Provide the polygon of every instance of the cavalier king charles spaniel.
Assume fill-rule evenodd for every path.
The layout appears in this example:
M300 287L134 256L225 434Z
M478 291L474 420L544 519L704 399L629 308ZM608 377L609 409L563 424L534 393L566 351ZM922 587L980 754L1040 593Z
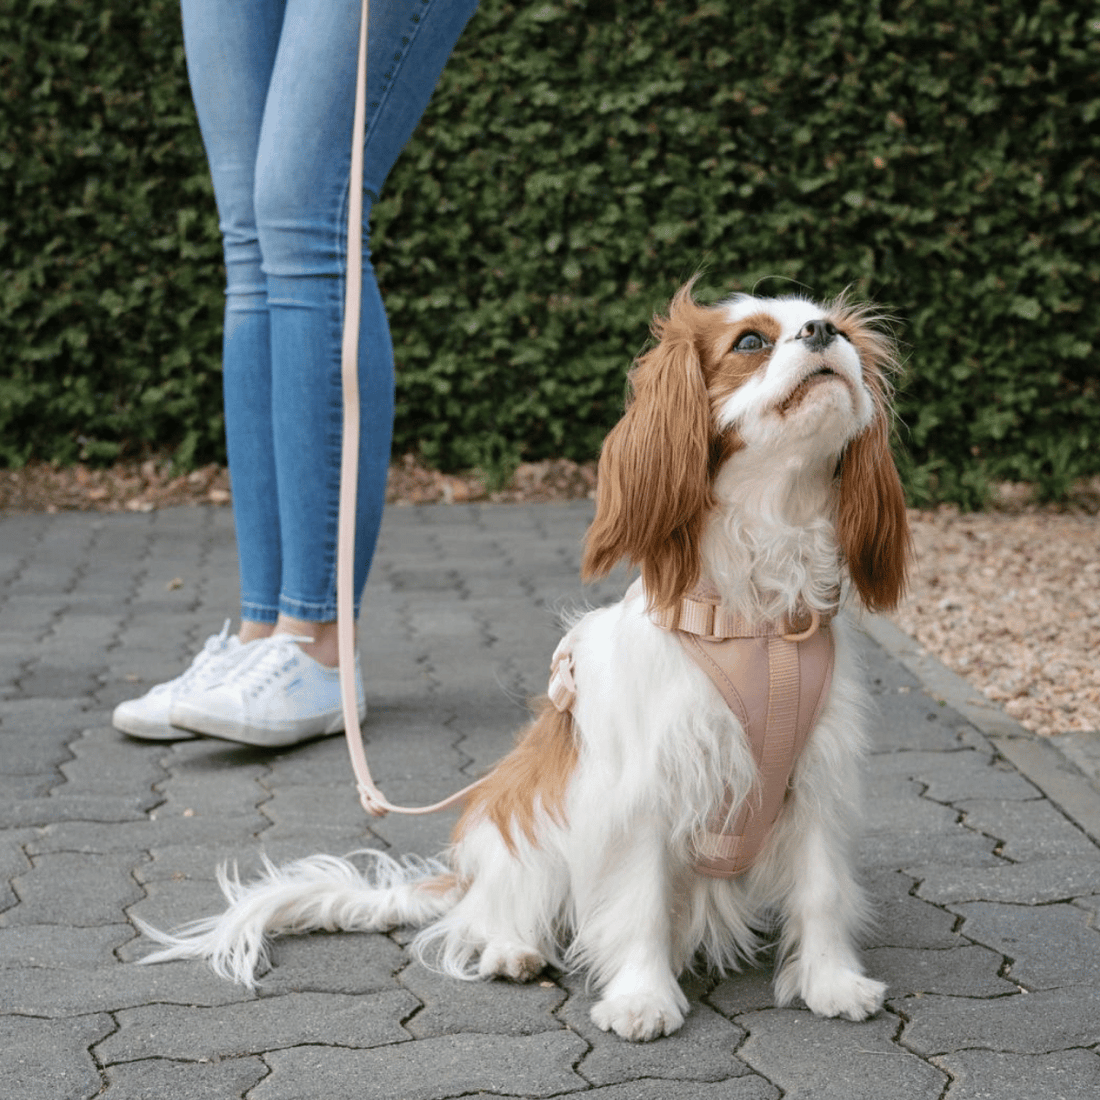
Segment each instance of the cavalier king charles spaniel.
M688 283L654 325L655 345L634 364L628 408L601 450L595 518L585 541L584 576L600 577L625 558L641 571L622 601L578 617L555 652L550 689L515 747L469 796L444 858L428 862L370 851L366 868L323 855L276 867L249 885L219 870L229 909L170 935L142 928L165 947L145 961L205 957L221 975L252 985L266 963L269 934L421 926L413 945L417 955L456 977L530 980L548 964L587 970L599 995L590 1015L597 1025L632 1040L649 1040L680 1028L688 1005L677 978L685 968L737 969L760 951L761 931L777 924L776 1004L801 1000L816 1014L862 1020L881 1009L886 986L864 975L854 944L869 912L851 862L868 707L850 627L837 611L854 596L872 611L895 607L905 583L909 538L902 488L888 447L894 345L874 313L844 298L822 305L803 298L737 295L710 308L696 303Z

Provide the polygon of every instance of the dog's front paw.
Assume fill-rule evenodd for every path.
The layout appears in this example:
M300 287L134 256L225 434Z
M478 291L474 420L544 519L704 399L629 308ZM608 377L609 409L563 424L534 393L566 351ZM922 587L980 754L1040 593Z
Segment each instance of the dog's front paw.
M594 1023L604 1031L613 1031L623 1038L632 1041L644 1041L671 1034L680 1028L685 1014L676 1000L655 994L641 992L603 998L592 1008L591 1017Z
M546 959L536 951L516 943L495 942L486 946L481 955L478 970L479 976L483 978L503 977L518 982L529 982L546 967Z
M887 987L883 983L867 977L850 968L837 966L809 975L806 979L802 998L812 1011L819 1016L832 1017L840 1016L855 1021L861 1021L877 1013L882 1008Z

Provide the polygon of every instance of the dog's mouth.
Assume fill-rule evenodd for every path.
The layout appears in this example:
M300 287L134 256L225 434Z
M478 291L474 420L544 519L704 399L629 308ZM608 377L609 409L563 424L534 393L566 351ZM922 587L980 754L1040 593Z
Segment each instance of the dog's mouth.
M780 414L785 414L800 404L809 393L820 385L832 381L839 381L847 385L847 380L842 374L827 366L821 366L802 379L779 405Z

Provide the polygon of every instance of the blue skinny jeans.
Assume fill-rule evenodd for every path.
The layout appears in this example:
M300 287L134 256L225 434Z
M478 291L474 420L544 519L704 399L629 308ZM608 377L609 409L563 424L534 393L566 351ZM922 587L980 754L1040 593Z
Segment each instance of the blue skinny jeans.
M223 369L226 434L238 546L243 620L271 624L281 613L316 623L335 620L336 553L342 429L341 347L345 288L348 184L360 0L181 0L188 73L211 172L223 239L226 274ZM476 0L372 0L370 14L364 184L363 281L359 348L361 425L355 555L356 614L370 567L384 504L394 408L394 359L387 319L370 259L367 219L390 170L415 128L462 30L476 9Z

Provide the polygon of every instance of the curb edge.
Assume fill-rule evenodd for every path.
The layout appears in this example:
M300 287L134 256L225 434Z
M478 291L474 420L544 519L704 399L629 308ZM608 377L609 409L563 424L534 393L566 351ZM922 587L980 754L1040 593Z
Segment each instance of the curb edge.
M864 615L856 618L856 624L889 654L914 674L931 696L949 706L987 738L991 745L1065 813L1095 842L1100 844L1100 789L1079 764L1070 759L1054 741L1027 730L965 680L923 649L917 642L884 615Z

